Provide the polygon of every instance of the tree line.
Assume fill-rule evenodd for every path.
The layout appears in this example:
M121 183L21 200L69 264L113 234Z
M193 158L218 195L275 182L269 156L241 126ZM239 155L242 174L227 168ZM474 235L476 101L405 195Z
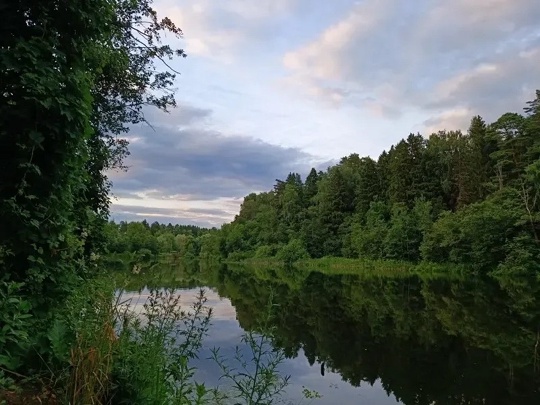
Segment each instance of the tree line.
M138 222L130 222L122 221L117 224L113 221L108 223L105 230L107 253L114 254L130 253L135 254L135 258L146 260L153 258L160 254L174 254L184 259L219 257L219 241L216 236L218 231L216 228L209 229L191 225L183 225L161 224L157 222L150 224L145 220Z
M411 134L382 153L377 159L351 154L325 171L311 170L304 181L298 173L291 173L283 180L277 180L271 191L246 196L234 221L223 226L220 232L220 252L226 258L275 257L292 260L305 257L318 258L327 256L459 263L474 266L477 270L489 271L497 269L504 272L539 271L540 191L540 91L536 91L536 98L526 104L524 114L506 113L488 125L480 116L473 117L467 132L442 130L426 138L418 134Z

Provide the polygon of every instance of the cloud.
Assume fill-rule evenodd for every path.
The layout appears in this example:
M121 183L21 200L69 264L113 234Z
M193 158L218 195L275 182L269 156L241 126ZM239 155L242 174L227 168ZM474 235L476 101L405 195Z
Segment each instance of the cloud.
M532 97L540 79L538 67L540 62L540 3L536 0L489 0L481 1L459 0L454 1L424 0L405 2L398 0L366 0L351 7L341 19L330 25L313 40L284 54L282 62L290 75L289 79L308 96L321 99L334 105L347 103L388 118L394 118L411 109L422 112L434 119L440 115L452 116L452 111L469 110L491 119L508 110L518 110Z
M232 62L234 53L249 44L269 37L274 32L273 28L277 20L296 9L301 1L297 0L259 0L255 1L241 0L229 0L225 1L205 0L192 1L188 0L160 0L155 3L161 13L171 18L184 32L185 48L187 53L221 60L223 62Z
M278 172L286 175L289 171L306 170L313 158L297 149L279 147L247 136L226 136L216 131L194 128L184 128L174 129L157 126L154 132L151 128L139 127L133 129L130 138L135 141L130 144L131 158L126 162L131 169L127 177L120 178L116 186L120 190L139 190L143 188L149 189L166 190L169 194L187 194L202 198L214 198L218 196L232 197L254 189L259 190L267 188Z
M211 112L191 106L184 106L169 113L145 113L152 126L140 125L132 128L128 136L131 154L125 163L129 166L128 172L112 172L113 192L117 199L113 205L113 213L126 215L169 216L180 219L187 218L206 219L207 223L214 225L231 220L237 212L242 198L249 193L269 190L275 182L276 176L285 177L290 171L306 175L312 166L319 167L327 162L294 148L288 148L270 144L249 136L231 135L207 128L206 121L211 119ZM143 206L150 209L140 211Z
M435 108L440 107L444 108L459 105L469 108L481 108L485 114L489 115L491 119L495 119L494 114L490 114L489 109L499 114L510 108L517 112L521 110L524 103L534 95L533 89L540 84L540 47L514 53L509 51L491 59L491 63L482 63L467 71L458 73L438 83L434 88L433 96L426 105Z
M212 110L207 108L200 108L184 103L178 103L177 107L165 112L156 108L146 108L144 112L144 116L149 125L153 127L154 126L165 127L170 129L175 128L189 126L193 124L204 124L212 116Z
M450 109L440 114L434 116L424 121L423 125L425 129L425 134L430 135L438 132L442 130L448 130L448 131L464 129L468 127L474 114L473 111L466 108L458 107L459 108Z
M156 221L162 223L175 223L193 225L204 227L214 226L218 227L224 222L224 218L229 218L237 212L238 205L238 201L231 201L230 208L234 208L235 212L231 213L231 210L216 208L170 208L150 207L141 205L117 204L114 205L114 211L112 217L115 221L130 220L141 220L145 218L151 222Z

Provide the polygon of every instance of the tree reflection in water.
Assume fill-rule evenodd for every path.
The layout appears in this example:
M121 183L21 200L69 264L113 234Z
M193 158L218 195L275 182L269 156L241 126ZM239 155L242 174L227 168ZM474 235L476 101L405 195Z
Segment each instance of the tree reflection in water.
M278 307L273 320L276 331L275 345L284 348L288 356L295 357L302 348L311 365L319 361L323 377L326 370L337 372L353 386L381 381L386 392L393 395L404 404L540 404L538 359L540 309L537 280L503 280L472 278L423 277L417 275L389 277L365 276L304 271L297 269L262 270L221 266L216 269L184 267L158 271L132 279L132 287L154 284L164 286L207 285L217 289L220 295L229 298L236 309L237 317L243 329L250 329L264 312L270 296Z

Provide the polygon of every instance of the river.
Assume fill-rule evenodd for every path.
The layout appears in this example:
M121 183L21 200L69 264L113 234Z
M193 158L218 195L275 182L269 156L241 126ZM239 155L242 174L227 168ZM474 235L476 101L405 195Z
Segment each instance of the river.
M279 366L280 374L290 375L290 381L279 403L326 404L540 404L539 341L540 309L538 281L504 280L398 274L394 276L363 275L361 268L358 274L290 269L258 269L226 266L208 267L175 265L165 266L129 276L124 293L136 305L143 304L151 288L176 288L186 308L192 303L200 288L204 288L208 306L213 309L212 321L198 360L192 363L198 370L194 378L212 386L221 384L219 367L209 359L212 348L219 347L224 357L233 358L236 346L246 350L240 343L243 333L255 327L267 311L269 301L276 309L271 319L274 346L284 351L287 357ZM304 398L303 389L317 392L320 398Z

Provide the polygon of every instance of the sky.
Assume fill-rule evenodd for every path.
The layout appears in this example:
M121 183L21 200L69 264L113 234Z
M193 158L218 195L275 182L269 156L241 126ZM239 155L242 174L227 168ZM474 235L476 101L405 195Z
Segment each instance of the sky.
M173 45L184 50L188 56L171 63L180 73L175 83L178 107L168 113L150 110L144 112L151 125L134 126L127 135L132 153L126 161L129 171L110 173L113 184L112 218L116 220L143 220L217 227L234 219L245 194L270 190L277 179L284 179L289 172L299 172L304 178L312 167L323 170L351 153L377 158L381 152L413 132L427 136L439 130L466 130L472 117L479 114L489 123L505 112L521 112L540 84L540 1L536 0L206 0L156 0L153 5L159 15L168 17L184 31L181 39L166 38Z

